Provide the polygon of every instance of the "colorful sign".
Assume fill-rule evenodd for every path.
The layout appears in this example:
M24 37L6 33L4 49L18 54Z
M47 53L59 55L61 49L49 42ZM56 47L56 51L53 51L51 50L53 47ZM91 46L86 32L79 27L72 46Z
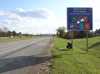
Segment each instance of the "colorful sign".
M67 8L67 29L73 31L71 30L75 31L79 31L92 30L92 8Z

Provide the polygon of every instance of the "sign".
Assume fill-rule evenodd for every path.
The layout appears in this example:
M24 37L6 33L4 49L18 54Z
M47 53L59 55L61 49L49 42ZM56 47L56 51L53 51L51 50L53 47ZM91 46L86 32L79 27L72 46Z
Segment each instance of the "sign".
M67 8L67 29L71 31L84 31L87 30L85 31L92 30L92 8Z

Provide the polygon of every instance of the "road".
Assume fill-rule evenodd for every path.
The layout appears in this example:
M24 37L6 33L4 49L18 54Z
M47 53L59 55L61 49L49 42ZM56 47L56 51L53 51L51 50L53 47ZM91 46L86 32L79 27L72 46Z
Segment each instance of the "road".
M50 48L51 38L53 37L36 37L38 38L34 38L31 40L24 40L15 42L5 43L0 43L0 74L44 74L42 70L43 66L47 68L48 67L44 64L49 60L51 59L51 55L49 50L48 49Z

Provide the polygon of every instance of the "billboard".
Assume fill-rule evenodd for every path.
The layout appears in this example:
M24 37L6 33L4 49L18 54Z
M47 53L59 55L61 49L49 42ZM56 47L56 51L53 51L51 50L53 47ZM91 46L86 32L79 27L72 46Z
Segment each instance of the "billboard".
M67 8L67 26L68 32L70 29L70 31L74 30L75 31L79 31L92 30L92 23L93 25L92 18L92 8Z

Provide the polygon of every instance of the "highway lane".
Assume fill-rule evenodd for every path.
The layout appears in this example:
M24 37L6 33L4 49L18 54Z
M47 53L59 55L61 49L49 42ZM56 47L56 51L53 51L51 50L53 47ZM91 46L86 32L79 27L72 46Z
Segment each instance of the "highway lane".
M15 47L17 48L17 46L19 45L22 47L20 49L16 49L17 50L19 51L16 51L12 49L11 49L12 51L8 53L9 52L5 53L2 53L4 54L0 56L2 56L0 59L0 74L38 74L39 71L40 71L40 64L44 63L50 59L52 57L50 57L51 55L49 50L47 49L50 48L50 44L51 40L52 37L41 37L34 39L30 41L29 39L29 41L25 41L19 42L17 43L18 45L16 45L16 42L15 43L15 44L14 43L11 45L14 45L14 46L11 47ZM24 48L22 46L25 45ZM39 73L39 74L43 74L41 73Z
M38 42L43 40L47 37L35 37L35 38L28 40L24 40L12 42L6 43L0 43L0 58L5 56L9 53L10 55L11 52L15 52L24 48L31 45L32 44L38 43Z

